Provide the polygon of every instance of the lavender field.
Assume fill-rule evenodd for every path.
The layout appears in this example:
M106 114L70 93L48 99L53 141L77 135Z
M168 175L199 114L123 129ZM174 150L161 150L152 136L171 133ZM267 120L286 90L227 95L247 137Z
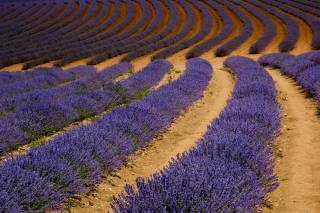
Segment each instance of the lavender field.
M115 212L119 213L164 212L320 212L320 119L319 115L320 89L320 2L315 0L65 0L0 0L0 213L47 212Z

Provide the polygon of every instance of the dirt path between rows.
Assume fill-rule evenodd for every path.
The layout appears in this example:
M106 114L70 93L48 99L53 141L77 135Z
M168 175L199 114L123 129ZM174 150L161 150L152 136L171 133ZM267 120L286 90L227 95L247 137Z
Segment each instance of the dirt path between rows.
M81 204L71 209L71 212L104 212L110 210L111 198L121 192L126 183L134 184L136 178L140 176L147 177L166 166L170 160L178 154L188 150L196 145L196 141L206 132L207 127L213 119L217 117L226 104L234 84L232 76L228 73L219 69L221 66L221 62L214 65L214 76L209 85L202 99L193 104L187 112L176 120L166 132L153 140L148 148L130 157L127 166L123 167L117 172L115 176L108 176L102 183L97 186L96 191L89 195L83 196L81 200Z
M271 205L271 209L265 209L265 212L299 212L314 213L319 212L320 208L320 159L319 155L320 151L320 120L317 114L318 107L315 101L305 96L300 88L296 85L294 81L280 74L279 70L268 70L274 80L278 91L280 105L282 109L282 133L277 139L275 143L277 151L276 173L279 177L280 185L276 191L272 193L270 199Z

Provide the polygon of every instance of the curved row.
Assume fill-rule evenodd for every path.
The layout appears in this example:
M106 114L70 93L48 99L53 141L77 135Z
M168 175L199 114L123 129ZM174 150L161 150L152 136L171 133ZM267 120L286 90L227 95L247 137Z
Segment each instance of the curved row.
M259 58L259 62L266 67L267 65L275 67L280 68L280 72L296 80L307 92L313 96L320 102L320 64L308 59L307 55L296 56L289 54L274 53L274 54L265 55ZM318 59L320 58L318 53Z
M320 51L310 51L312 52L307 52L299 55L300 58L309 59L307 60L313 61L320 64Z
M65 20L67 20L67 17L72 17L72 16L74 12L75 2L70 2L70 3L66 5L66 7L62 9L63 11L58 15L53 13L49 15L54 15L54 18L49 19L45 29L43 26L38 26L30 31L36 33L34 34L32 33L30 37L27 37L32 41L33 41L35 36L41 33L46 34L44 33L48 32L47 34L48 36L51 29L52 28L56 26L63 25L65 24ZM13 38L9 40L4 39L9 38L10 34L8 35L4 34L5 37L3 38L4 42L3 47L5 48L8 44L11 45L17 44L17 45L21 44L25 41L25 37L20 37L20 34L15 34ZM62 7L66 4L64 4L58 5Z
M7 83L0 86L0 96L1 94L0 100L7 97L14 96L34 90L39 89L44 89L60 85L65 83L70 82L76 79L82 79L90 77L96 73L96 69L93 67L87 67L84 69L75 69L64 71L59 68L39 68L35 69L30 72L26 72L14 74L10 73L0 73L0 79Z
M293 0L293 1L305 4L306 5L313 7L318 8L320 9L320 3L315 0L316 1L310 0Z

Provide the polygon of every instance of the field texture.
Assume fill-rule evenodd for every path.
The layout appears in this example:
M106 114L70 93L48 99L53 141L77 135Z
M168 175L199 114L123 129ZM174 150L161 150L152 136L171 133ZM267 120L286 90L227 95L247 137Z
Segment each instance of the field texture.
M320 122L319 113L320 91L320 1L314 0L67 0L0 0L0 213L41 212L115 212L119 213L164 212L320 212Z

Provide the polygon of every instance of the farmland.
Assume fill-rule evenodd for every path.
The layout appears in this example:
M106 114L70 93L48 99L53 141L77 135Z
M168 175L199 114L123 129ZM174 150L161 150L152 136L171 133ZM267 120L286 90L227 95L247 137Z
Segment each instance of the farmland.
M320 212L320 120L319 113L320 91L320 3L314 0L74 0L0 0L0 205L0 212L181 212Z

